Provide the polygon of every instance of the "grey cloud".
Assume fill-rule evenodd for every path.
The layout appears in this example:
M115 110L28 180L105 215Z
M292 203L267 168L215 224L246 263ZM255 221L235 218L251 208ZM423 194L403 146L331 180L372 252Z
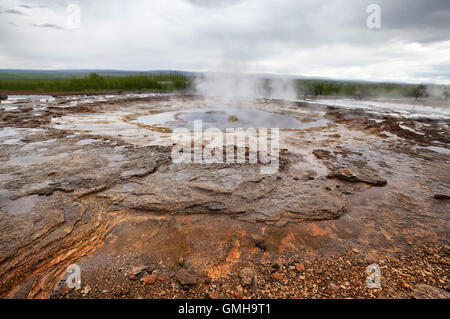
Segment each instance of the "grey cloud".
M392 31L393 34L399 35L406 39L424 43L450 39L450 1L446 0L429 0L425 1L413 0L403 0L393 1L383 0L379 2L381 8L383 28Z
M261 42L285 42L310 45L338 42L361 44L377 43L394 39L402 39L406 41L423 42L434 42L450 39L450 1L440 1L436 0L424 1L420 0L396 1L378 1L381 7L382 30L376 31L368 29L365 24L368 15L366 11L367 5L374 2L373 0L360 2L350 1L329 1L318 0L313 2L294 1L285 5L275 2L271 9L263 12L255 23L247 25L243 28L235 28L232 21L227 25L212 25L202 31L203 35L210 41L232 41L252 44Z
M382 0L380 3L386 26L395 28L398 27L411 27L415 28L428 27L441 27L445 25L448 26L448 17L450 17L450 2L446 0L430 0L424 1L412 0L406 0L390 1Z
M121 1L117 0L77 1L81 8L82 28L71 32L53 32L51 40L41 28L70 31L62 27L67 19L66 6L75 1L68 0L21 1L34 10L28 10L27 22L19 28L2 29L1 24L6 25L9 21L0 21L0 47L4 56L11 61L21 61L35 67L52 65L82 68L97 66L104 68L148 69L157 68L175 68L189 70L224 70L248 72L280 72L292 74L313 74L319 76L338 76L343 71L345 77L379 78L385 76L397 80L397 74L413 80L417 76L440 78L438 74L447 72L444 67L450 65L448 56L450 36L450 1L432 0L313 0L184 0ZM367 4L378 3L381 7L382 28L378 30L367 29ZM42 12L46 14L46 24L32 24L42 22ZM58 44L65 40L71 45L63 47ZM49 9L40 12L39 6Z
M230 6L247 1L245 0L185 0L188 2L194 5L202 7L213 8L221 8Z
M26 14L18 10L13 9L9 9L2 12L6 13L20 15L26 15Z
M42 28L51 28L59 30L65 30L64 28L55 24L51 24L48 23L44 24L32 24L32 26Z

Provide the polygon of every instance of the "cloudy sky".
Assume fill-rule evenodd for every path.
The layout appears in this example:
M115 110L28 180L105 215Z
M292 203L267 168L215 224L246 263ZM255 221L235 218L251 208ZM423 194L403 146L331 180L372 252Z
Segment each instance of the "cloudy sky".
M0 68L43 69L112 69L135 70L170 69L198 71L214 71L285 74L346 79L444 83L450 85L450 0L308 0L113 0L78 1L52 0L42 1L36 0L0 0ZM368 28L367 6L372 3L380 6L381 28ZM78 29L76 10L72 3L80 7L80 24Z

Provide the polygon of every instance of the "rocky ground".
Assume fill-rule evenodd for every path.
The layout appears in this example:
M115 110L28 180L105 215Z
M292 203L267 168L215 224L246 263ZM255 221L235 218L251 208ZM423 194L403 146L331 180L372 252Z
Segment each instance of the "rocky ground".
M269 100L232 100L234 106L251 107L286 115L306 123L327 119L326 124L305 129L285 129L280 132L280 170L274 174L261 174L262 161L255 164L174 164L171 159L171 129L134 123L136 118L155 113L205 107L218 101L194 96L155 95L144 97L134 96L94 99L59 97L54 99L26 100L0 105L0 261L0 296L7 298L328 298L361 298L448 297L450 252L449 237L450 136L447 119L407 118L325 106L312 103ZM82 268L82 289L72 290L62 283L67 266L75 263ZM366 267L376 263L381 269L381 288L368 288Z

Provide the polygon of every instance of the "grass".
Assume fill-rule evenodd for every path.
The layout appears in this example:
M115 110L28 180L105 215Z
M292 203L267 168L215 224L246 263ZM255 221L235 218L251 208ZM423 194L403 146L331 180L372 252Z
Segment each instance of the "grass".
M145 74L122 76L102 76L96 73L90 73L89 75L81 77L74 77L72 73L70 78L63 78L70 74L34 74L32 73L28 74L12 75L19 78L16 79L7 78L8 73L2 75L4 79L0 80L0 90L15 91L59 92L105 91L124 90L128 91L139 90L166 91L180 90L185 88L188 78L183 75L175 72L173 73ZM60 77L59 79L51 79L52 75Z

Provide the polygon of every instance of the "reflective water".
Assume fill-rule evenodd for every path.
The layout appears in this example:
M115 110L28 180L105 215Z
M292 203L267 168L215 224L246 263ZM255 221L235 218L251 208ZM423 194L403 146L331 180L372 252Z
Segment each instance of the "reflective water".
M431 146L427 146L429 147L425 147L425 148L438 153L443 154L450 155L450 149L443 147Z
M138 117L133 123L148 125L158 125L171 128L187 128L193 131L194 125L194 121L201 120L203 129L216 128L223 130L227 128L269 128L292 129L305 129L313 127L325 126L329 121L325 119L313 120L309 120L306 122L302 122L292 117L250 108L216 107L208 109L193 109L178 111L167 112Z

